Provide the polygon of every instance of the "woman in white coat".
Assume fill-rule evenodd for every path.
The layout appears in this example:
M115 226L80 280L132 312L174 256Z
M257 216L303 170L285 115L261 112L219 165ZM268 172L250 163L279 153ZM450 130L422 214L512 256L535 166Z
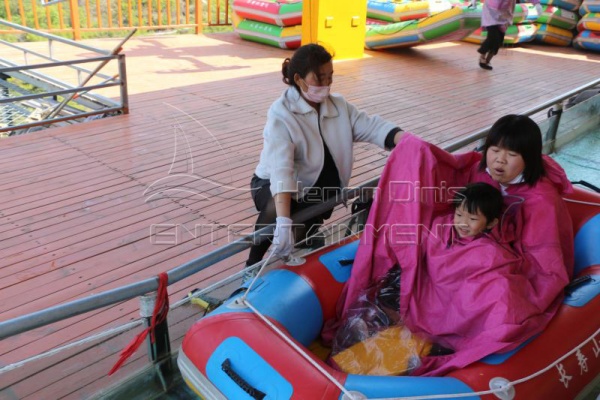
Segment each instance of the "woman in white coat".
M255 226L256 230L276 222L272 249L277 256L288 257L295 243L316 232L323 221L331 216L332 209L302 224L293 225L291 215L305 208L323 202L339 193L340 188L347 186L351 177L353 158L353 142L369 142L390 150L399 140L402 130L394 124L378 116L370 116L345 100L340 94L330 94L333 74L332 56L322 45L308 44L297 49L291 58L286 58L282 65L283 81L288 87L269 109L263 134L264 142L260 160L251 181L252 196L259 215ZM270 240L266 240L252 245L246 266L250 266L260 261L270 246Z

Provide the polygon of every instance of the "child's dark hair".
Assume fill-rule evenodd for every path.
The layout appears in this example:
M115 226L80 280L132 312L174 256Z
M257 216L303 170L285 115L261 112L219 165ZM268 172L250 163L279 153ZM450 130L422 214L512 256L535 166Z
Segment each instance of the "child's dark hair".
M454 210L462 205L469 213L474 214L481 212L486 218L488 224L495 219L501 217L503 210L503 197L500 191L494 187L484 182L478 182L469 184L455 193L453 200Z
M295 73L304 78L311 72L318 76L321 67L332 60L332 56L323 46L316 44L307 44L297 49L291 58L287 58L283 61L282 68L283 82L294 87L300 91L300 89L294 80Z
M542 137L541 132L537 124L528 116L511 114L500 118L494 124L487 135L483 150L483 156L480 163L479 168L483 172L487 166L486 157L488 149L492 146L502 147L520 154L524 160L525 166L523 173L523 178L524 182L532 186L545 174L542 156Z

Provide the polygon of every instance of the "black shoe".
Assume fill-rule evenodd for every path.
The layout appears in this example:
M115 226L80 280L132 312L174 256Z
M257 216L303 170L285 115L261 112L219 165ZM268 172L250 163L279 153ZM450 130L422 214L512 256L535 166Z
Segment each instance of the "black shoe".
M479 62L480 69L481 68L487 70L492 70L493 68L489 63L485 63Z

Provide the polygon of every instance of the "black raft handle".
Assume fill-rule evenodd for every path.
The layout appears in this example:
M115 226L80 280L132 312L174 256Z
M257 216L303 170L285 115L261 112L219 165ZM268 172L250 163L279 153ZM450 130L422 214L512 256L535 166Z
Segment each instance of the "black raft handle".
M225 359L220 368L245 392L254 399L259 400L263 400L266 394L257 389L253 387L245 380L238 374L232 368L230 359Z
M600 188L586 181L582 180L578 181L573 181L570 183L575 184L579 184L583 186L587 187L598 193L600 193Z

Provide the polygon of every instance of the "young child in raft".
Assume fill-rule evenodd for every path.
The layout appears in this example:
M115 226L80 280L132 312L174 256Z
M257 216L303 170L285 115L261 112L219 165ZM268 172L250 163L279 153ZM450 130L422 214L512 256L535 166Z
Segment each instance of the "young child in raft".
M454 210L452 219L453 231L453 238L459 239L477 238L489 232L499 223L503 212L504 200L500 190L486 183L480 182L476 182L468 185L462 189L456 192L453 200Z
M451 354L451 350L429 340L421 335L413 335L399 318L399 291L401 275L401 269L396 266L364 292L348 313L348 318L335 335L330 363L344 372L356 374L381 375L392 375L407 374L421 365L420 358L426 356L440 356ZM437 268L445 256L450 256L450 260L456 260L453 256L457 251L462 259L460 269L470 270L482 266L478 261L470 262L470 249L476 249L480 254L482 246L491 247L484 252L495 258L497 253L504 251L492 233L492 229L500 223L503 211L503 197L500 190L486 183L479 182L470 184L456 192L453 199L453 211L434 219L430 232L423 242L423 256L427 259L435 258ZM444 293L437 293L436 286L445 284L437 277L430 277L430 283L422 294L439 296ZM449 268L443 273L453 275L464 273L456 268ZM503 258L513 261L512 253ZM451 301L447 301L448 307L452 308ZM428 269L427 260L423 265ZM451 295L454 292L444 292Z

